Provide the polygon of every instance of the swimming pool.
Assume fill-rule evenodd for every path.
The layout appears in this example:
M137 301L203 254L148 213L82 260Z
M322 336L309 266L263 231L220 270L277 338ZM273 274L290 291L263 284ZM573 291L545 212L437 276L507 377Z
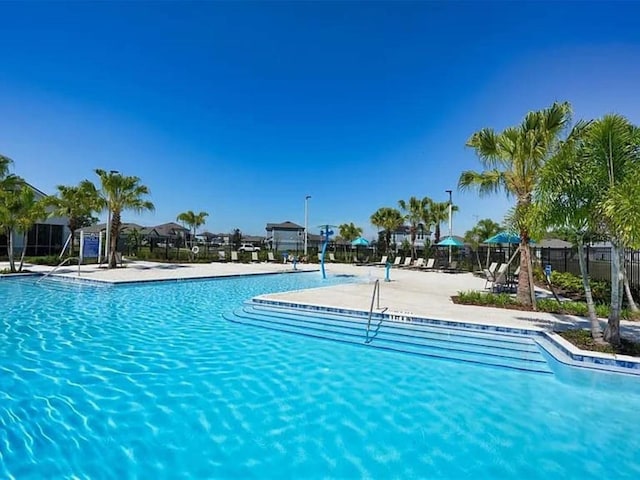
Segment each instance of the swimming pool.
M640 440L635 428L640 395L600 388L598 380L577 387L552 375L532 374L373 350L254 328L225 321L221 314L239 307L244 300L261 293L325 285L315 273L109 287L50 283L35 285L33 278L0 280L0 297L4 305L0 329L0 477L5 478L318 478L551 478L639 478ZM350 280L329 279L330 284Z

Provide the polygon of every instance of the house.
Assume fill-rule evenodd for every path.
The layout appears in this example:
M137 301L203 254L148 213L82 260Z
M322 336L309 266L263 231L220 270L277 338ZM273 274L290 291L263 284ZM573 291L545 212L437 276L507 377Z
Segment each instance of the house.
M68 228L68 218L64 217L50 217L39 221L31 228L27 234L27 245L26 256L58 255L61 251L70 232ZM14 235L14 251L19 252L23 249L23 235ZM33 190L36 200L40 200L48 196L48 195L29 184L25 182L26 186ZM0 234L0 252L5 252L8 245L8 236Z
M405 240L411 245L411 227L404 225L399 228L391 232L391 245L395 244L397 249L401 246ZM431 232L425 228L421 223L418 227L416 234L415 245L418 250L424 249L426 245L430 245L430 240ZM379 237L382 241L385 239L386 231L382 229L379 233Z

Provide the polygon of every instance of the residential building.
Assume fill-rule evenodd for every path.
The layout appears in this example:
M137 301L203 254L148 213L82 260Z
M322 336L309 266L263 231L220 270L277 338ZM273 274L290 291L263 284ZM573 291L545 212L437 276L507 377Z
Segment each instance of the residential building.
M27 234L27 245L26 256L35 256L56 255L60 253L65 242L69 236L68 221L67 217L49 217L38 222L31 228ZM21 252L24 244L23 235L14 235L14 251ZM8 246L8 236L0 234L0 255L4 255ZM34 191L36 201L46 197L48 195L27 183L25 184Z
M394 245L398 248L402 245L405 240L411 245L411 227L404 225L399 228L391 232L391 244ZM431 232L421 224L418 227L416 234L415 246L419 250L423 249L431 244ZM385 229L379 232L379 239L384 241L386 233Z
M269 249L282 252L285 251L302 252L304 249L304 227L290 221L286 221L281 223L267 223L266 227L267 235L265 242ZM321 235L309 233L307 237L307 245L310 250L316 250L321 247L322 239Z

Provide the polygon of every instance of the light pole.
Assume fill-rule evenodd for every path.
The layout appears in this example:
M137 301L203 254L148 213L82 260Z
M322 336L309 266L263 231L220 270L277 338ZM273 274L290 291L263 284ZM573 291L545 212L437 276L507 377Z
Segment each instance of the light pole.
M451 243L452 239L452 190L445 190L445 192L449 194L448 217L449 215L449 240ZM449 245L449 265L451 265L452 259L452 247L453 246Z
M304 256L307 257L308 253L308 201L311 197L310 195L306 195L305 198L305 212L304 245Z
M107 267L110 268L110 263L111 257L110 252L111 220L111 209L108 201L108 216L106 236L105 243L105 256L107 259ZM114 170L109 171L109 176L115 175L121 172Z

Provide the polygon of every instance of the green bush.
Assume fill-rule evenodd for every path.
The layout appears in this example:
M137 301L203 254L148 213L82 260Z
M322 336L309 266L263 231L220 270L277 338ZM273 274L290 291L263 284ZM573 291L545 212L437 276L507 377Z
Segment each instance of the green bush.
M25 258L25 263L30 263L36 265L42 265L53 266L58 265L61 261L57 255L49 255L47 256L29 257Z

